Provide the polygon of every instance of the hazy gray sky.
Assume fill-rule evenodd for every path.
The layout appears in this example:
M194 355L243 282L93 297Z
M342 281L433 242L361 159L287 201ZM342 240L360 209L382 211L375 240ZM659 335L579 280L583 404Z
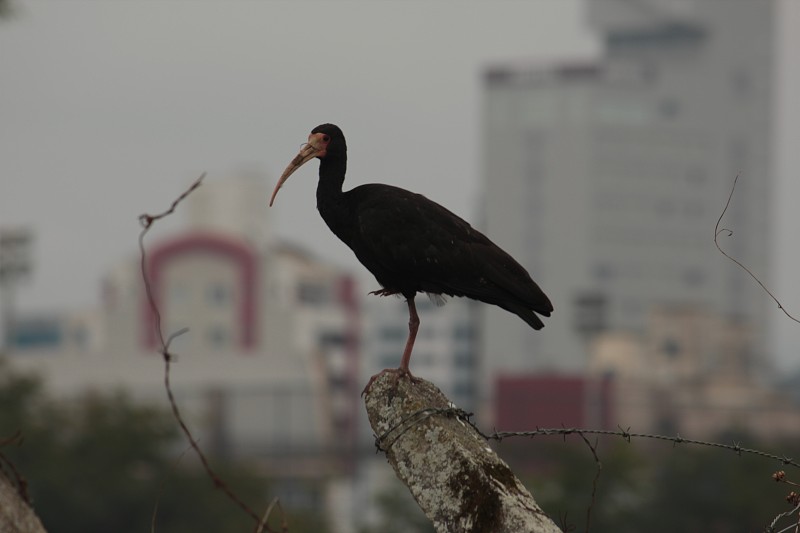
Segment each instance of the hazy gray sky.
M374 181L390 183L426 194L470 220L481 188L480 115L482 69L494 60L547 61L590 56L597 52L597 42L584 23L583 3L577 0L471 1L385 1L38 0L17 0L16 17L0 22L0 226L32 224L36 231L34 279L19 291L19 307L32 311L92 306L98 301L100 276L123 257L135 253L139 213L160 211L203 170L216 180L245 167L262 169L275 179L315 124L337 122L347 134L350 158L347 187ZM800 25L800 1L784 0L779 25L781 42L777 170L776 236L779 249L774 289L800 314L800 284L795 281L800 262L796 238L800 125L800 39L792 34ZM315 210L315 172L306 170L292 179L279 198L273 216L280 232L340 264L356 266L350 252L330 234ZM800 356L800 328L785 322L778 326L784 360Z

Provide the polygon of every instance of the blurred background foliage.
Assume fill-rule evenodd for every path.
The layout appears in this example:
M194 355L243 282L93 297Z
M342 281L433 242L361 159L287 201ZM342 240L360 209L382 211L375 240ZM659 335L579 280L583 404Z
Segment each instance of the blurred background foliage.
M56 402L44 394L38 378L13 374L0 363L0 439L21 431L23 443L7 445L0 450L27 481L36 512L50 532L148 532L157 506L155 532L179 533L201 531L252 531L253 521L214 487L190 451L181 456L185 446L172 417L166 410L138 405L125 395L87 394L74 402ZM761 532L780 513L791 509L784 499L791 487L772 481L772 472L785 469L789 480L800 481L797 470L755 456L714 449L639 440L629 444L618 438L600 438L595 446L603 467L597 484L589 532ZM531 490L541 507L567 531L585 531L597 466L589 448L576 437L551 439L507 439L496 447ZM426 533L434 530L402 486L374 495L383 515L382 522L358 533ZM251 465L212 459L213 466L234 491L257 512L262 512L271 499L269 479ZM287 517L291 533L327 532L322 513L288 512ZM717 442L736 443L792 456L792 443L762 445L742 433L719 435ZM279 513L273 512L271 523L278 530Z
M762 533L777 515L791 509L784 499L792 487L774 482L771 476L776 470L786 470L788 480L800 481L798 470L757 456L685 444L679 445L638 439L629 444L618 437L591 439L602 465L595 495L595 503L591 506L593 481L598 468L591 451L579 437L573 436L564 441L559 437L544 439L509 439L500 444L498 450L531 491L542 508L562 528L571 531L586 531L587 511L591 505L590 531L594 533L675 532ZM715 441L728 444L738 442L743 446L790 455L798 449L796 443L758 443L745 434L729 434L717 435Z
M435 533L432 523L423 513L411 495L407 488L399 482L375 495L376 506L381 514L381 521L374 525L362 527L357 533Z
M56 402L45 395L38 378L12 374L0 362L0 439L8 438L18 431L22 434L22 443L7 445L0 450L26 481L35 510L48 530L65 533L110 532L120 533L149 531L155 511L155 533L252 531L254 521L216 489L191 452L182 453L185 442L178 432L178 426L168 411L136 404L124 394L105 395L87 394L74 402ZM271 500L269 480L251 465L211 459L213 468L244 502L258 513L263 512ZM326 532L321 513L286 513L291 533ZM269 523L277 530L281 514L275 509Z

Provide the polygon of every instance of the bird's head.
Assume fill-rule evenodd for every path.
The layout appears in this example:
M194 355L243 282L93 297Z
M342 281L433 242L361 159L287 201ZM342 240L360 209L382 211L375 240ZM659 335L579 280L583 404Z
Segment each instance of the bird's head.
M343 133L339 127L333 124L323 124L314 128L300 151L285 169L278 182L272 194L269 205L272 206L275 198L279 190L288 178L293 173L304 164L314 158L325 159L330 159L346 157L347 146Z

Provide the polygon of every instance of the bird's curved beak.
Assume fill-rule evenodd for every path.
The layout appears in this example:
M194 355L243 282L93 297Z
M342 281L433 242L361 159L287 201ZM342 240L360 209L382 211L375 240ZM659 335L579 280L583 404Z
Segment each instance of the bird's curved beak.
M308 141L285 169L274 189L270 199L269 206L271 207L279 190L292 173L293 173L305 163L316 157L321 157L325 155L326 144L322 140L324 135L319 133L309 135Z

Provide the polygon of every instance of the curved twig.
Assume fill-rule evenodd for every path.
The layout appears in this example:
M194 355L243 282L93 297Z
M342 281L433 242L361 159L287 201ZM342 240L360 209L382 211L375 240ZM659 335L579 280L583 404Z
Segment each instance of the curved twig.
M164 383L173 415L183 433L200 460L204 469L216 487L223 491L228 498L253 518L257 525L261 523L261 517L257 514L235 494L231 488L216 474L181 415L170 384L170 367L174 357L169 350L170 343L178 336L186 332L187 328L182 329L165 338L162 328L161 317L153 292L147 270L146 251L144 244L144 238L155 222L172 214L181 202L200 186L206 174L204 172L191 186L172 202L171 206L165 211L156 215L143 214L138 218L143 228L139 236L139 244L141 260L140 265L147 299L155 319L155 327L161 346L160 352L164 361Z
M718 240L720 234L725 233L727 237L733 236L733 231L727 228L720 229L721 221L729 208L739 177L737 173L735 179L725 206L716 223L714 237L714 243L720 253L737 265L753 278L778 306L779 309L790 319L800 324L800 320L796 318L786 310L784 306L756 275L752 271L739 261L724 251L721 247Z

